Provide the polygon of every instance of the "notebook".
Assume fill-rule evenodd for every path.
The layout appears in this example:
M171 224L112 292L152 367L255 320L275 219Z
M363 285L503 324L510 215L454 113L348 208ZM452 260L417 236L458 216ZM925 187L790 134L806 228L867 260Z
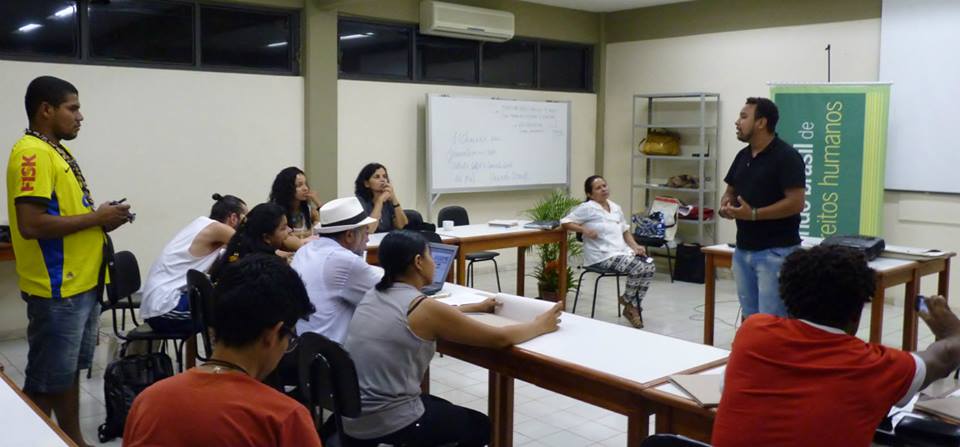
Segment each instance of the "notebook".
M956 424L960 424L960 397L948 397L948 398L925 400L927 401L918 401L914 406L915 410L936 416L948 422Z
M706 408L715 407L719 405L721 394L721 389L723 378L722 374L694 374L690 375L670 375L669 380L692 398L701 406Z
M441 291L446 281L451 266L456 258L458 246L439 243L429 243L431 254L435 263L435 271L432 283L422 288L420 291L427 295L433 295Z

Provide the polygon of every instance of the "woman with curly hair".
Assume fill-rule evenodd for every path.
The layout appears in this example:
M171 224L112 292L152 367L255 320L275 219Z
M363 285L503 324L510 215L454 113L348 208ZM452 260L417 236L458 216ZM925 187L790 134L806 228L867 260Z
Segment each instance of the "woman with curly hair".
M408 222L395 191L391 183L385 166L379 163L368 163L360 172L355 181L355 193L369 216L377 220L378 224L371 224L371 232L387 232L397 229L403 229Z
M210 269L211 281L216 282L226 266L239 260L246 256L257 253L277 255L290 235L290 231L283 208L275 203L263 203L256 206L246 214L246 219L238 228L228 243L224 252Z
M302 240L312 236L312 229L314 224L319 221L318 210L322 204L316 194L310 189L303 171L296 167L288 167L279 172L273 182L269 198L270 202L280 205L284 209L287 222L292 231L292 235ZM298 247L302 244L288 244Z

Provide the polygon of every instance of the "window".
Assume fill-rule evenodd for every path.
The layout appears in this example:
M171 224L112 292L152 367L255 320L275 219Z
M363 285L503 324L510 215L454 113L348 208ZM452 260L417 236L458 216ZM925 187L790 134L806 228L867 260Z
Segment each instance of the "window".
M189 3L143 0L112 0L108 2L95 1L89 3L89 53L91 58L180 64L194 64L194 5Z
M417 39L417 66L419 79L423 80L447 82L477 83L477 72L479 49L479 43L475 41L443 37L420 35Z
M339 54L339 74L341 78L383 80L402 82L426 82L476 86L489 86L549 90L592 91L592 46L572 43L551 42L519 37L506 42L498 43L420 34L415 25L367 22L355 17L344 17L339 20L338 42Z
M7 0L0 2L0 52L67 57L78 57L78 34L76 1L70 0L32 0L28 2Z
M536 41L514 39L504 43L485 42L482 46L482 84L489 85L532 88L536 86L535 69L536 61Z
M411 27L340 20L338 29L339 55L339 72L343 75L363 75L368 77L407 78L411 77L410 62L412 31Z
M259 12L209 7L201 7L201 65L226 66L292 71L295 48L291 38L294 33L290 14Z
M540 43L540 87L546 89L573 90L587 90L592 89L591 75L588 70L592 70L591 59L589 47L578 45L569 45Z

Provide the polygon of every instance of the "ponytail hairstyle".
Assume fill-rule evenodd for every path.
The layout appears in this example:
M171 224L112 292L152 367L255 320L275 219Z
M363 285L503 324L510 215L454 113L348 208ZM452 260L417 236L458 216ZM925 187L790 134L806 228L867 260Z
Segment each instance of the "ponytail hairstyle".
M423 236L418 232L407 230L398 230L388 233L379 246L378 253L380 265L384 270L384 275L380 282L375 286L378 291L383 291L393 286L397 277L402 276L414 262L417 255L426 256L427 243Z
M280 224L284 216L284 211L282 207L273 203L263 203L256 206L247 213L247 219L238 228L228 243L224 252L212 267L210 271L211 279L216 282L225 266L234 262L248 255L257 253L275 255L276 249L265 242L263 237L272 233Z
M297 219L296 214L301 214L307 228L312 228L314 224L309 200L303 201L299 201L295 206L291 207L296 195L296 177L299 175L305 175L303 171L297 167L291 166L280 171L274 179L269 197L270 202L280 205L284 210L287 217L288 226L293 228L293 224Z
M228 219L231 214L241 215L246 205L244 201L237 197L232 195L228 195L224 196L218 193L213 193L212 198L215 202L211 209L209 217L222 223Z
M603 179L602 175L591 175L585 180L584 185L584 189L586 196L585 202L590 201L590 196L592 192L593 182L598 179Z

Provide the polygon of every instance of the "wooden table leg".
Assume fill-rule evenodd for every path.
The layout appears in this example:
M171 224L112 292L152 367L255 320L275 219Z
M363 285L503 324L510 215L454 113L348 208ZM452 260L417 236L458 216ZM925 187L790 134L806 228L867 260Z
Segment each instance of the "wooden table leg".
M462 285L466 285L466 251L462 244L457 253L457 274L456 278L457 284Z
M561 308L565 310L565 300L567 293L567 274L566 276L568 257L568 242L567 233L563 232L561 235L561 239L559 245L559 252L558 256L559 264L559 272L558 291L559 301L563 303Z
M517 296L524 296L524 287L525 265L525 259L526 247L517 247L517 276L516 280L517 286Z
M943 260L944 264L944 268L938 274L938 294L942 296L946 299L948 298L949 290L950 261L950 257Z
M185 345L186 345L184 354L185 356L185 369L189 369L195 367L198 354L197 343L197 337L198 336L194 335L186 340ZM209 356L210 352L205 354Z
M628 415L627 440L627 445L630 447L638 447L649 435L649 415L645 412L641 411L633 414Z
M514 382L513 378L489 371L488 411L491 422L491 447L512 447L513 425Z
M904 306L904 317L902 337L902 349L905 351L912 351L916 350L917 343L918 317L916 309L917 301L917 295L919 294L921 278L918 270L914 270L913 275L913 279L905 285Z
M871 308L871 314L869 341L872 343L881 343L882 338L883 316L885 293L885 289L878 279L876 286L874 296L872 297Z
M716 271L714 254L709 253L705 253L705 267L704 318L704 330L703 343L707 345L714 345L715 299Z

